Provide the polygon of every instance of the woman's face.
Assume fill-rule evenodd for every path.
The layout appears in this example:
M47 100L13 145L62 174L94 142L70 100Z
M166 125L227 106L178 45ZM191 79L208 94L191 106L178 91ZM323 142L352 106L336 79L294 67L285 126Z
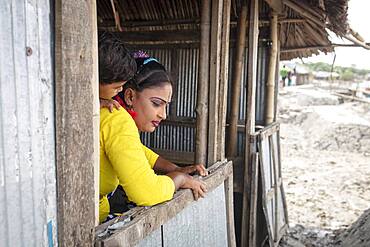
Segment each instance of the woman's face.
M166 110L167 105L170 103L172 95L172 88L171 84L167 83L158 87L148 88L143 90L142 92L132 91L132 105L133 109L137 114L134 119L137 126L140 131L145 132L153 132L159 125L162 120L166 119L167 115Z

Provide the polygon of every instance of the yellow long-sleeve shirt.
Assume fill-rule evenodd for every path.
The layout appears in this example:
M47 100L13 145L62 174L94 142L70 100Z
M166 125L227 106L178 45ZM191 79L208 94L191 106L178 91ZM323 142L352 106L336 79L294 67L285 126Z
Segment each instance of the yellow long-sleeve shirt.
M175 189L174 183L170 177L161 175L156 175L153 169L153 167L158 157L154 152L147 148L141 143L138 130L134 121L125 109L115 110L111 114L108 109L104 108L100 110L100 190L99 217L100 223L106 218L109 212L109 205L107 196L110 192L114 191L119 184L122 186L129 200L140 206L150 206L172 199Z

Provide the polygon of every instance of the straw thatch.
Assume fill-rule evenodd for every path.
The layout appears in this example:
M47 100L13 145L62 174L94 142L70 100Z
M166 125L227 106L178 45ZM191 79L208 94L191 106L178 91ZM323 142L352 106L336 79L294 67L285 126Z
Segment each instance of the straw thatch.
M283 60L290 59L297 57L307 57L313 54L317 54L321 51L326 53L333 51L329 36L327 29L329 29L339 36L343 36L347 34L349 29L347 18L348 0L283 0L283 11L279 14L281 59ZM171 31L192 30L196 31L200 30L200 8L201 0L163 0L159 1L147 0L98 0L98 24L100 30L106 30L117 31L119 26L124 32L147 31ZM270 8L266 2L261 0L260 5L260 25L264 26L269 25ZM235 27L239 12L242 0L231 0L231 22L232 28ZM120 18L117 26L117 19L115 13ZM113 2L114 8L111 7Z
M307 57L316 54L320 51L325 53L333 51L327 29L329 29L339 36L343 36L348 32L349 26L348 28L347 18L348 0L285 0L284 13L289 18L301 18L303 22L295 23L282 23L281 26L280 38L282 51L281 58L283 60L291 59L297 57Z

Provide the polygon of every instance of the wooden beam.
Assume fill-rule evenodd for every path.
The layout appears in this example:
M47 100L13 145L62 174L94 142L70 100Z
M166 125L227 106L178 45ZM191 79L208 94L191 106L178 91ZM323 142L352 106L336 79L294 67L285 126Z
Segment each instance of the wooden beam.
M114 34L124 41L128 43L132 43L136 45L140 43L146 43L155 42L159 43L172 42L190 43L195 42L199 42L200 38L200 33L196 30L174 30L170 31L166 30L167 31L149 31L121 32L117 32Z
M221 57L220 80L220 86L219 97L220 101L219 106L219 125L219 131L217 131L218 141L217 160L225 160L225 139L226 125L227 105L228 101L227 99L229 76L229 62L230 40L230 20L231 0L224 0L223 17L223 22L221 42Z
M270 50L269 67L268 76L266 86L266 97L265 120L265 125L267 125L274 121L275 113L275 105L274 107L275 99L275 83L276 75L275 77L276 69L277 58L278 42L278 24L277 19L278 17L276 13L272 13L271 17L270 34L272 42Z
M207 149L208 109L208 101L209 79L209 60L210 38L210 31L211 9L211 0L203 0L201 8L201 26L200 49L199 60L198 83L197 89L196 124L195 153L195 162L198 163L207 164Z
M217 153L219 144L218 139L218 133L220 129L218 116L219 105L220 94L219 96L220 77L221 73L220 68L221 60L221 48L222 24L223 4L223 0L212 0L212 10L211 33L210 65L209 84L209 101L208 108L209 106L208 129L208 153L207 164L214 164L217 160Z
M143 28L154 27L168 27L182 25L188 25L195 24L198 29L200 25L200 19L196 18L198 19L193 19L163 20L141 21L125 21L120 24L125 29L141 27ZM117 31L115 21L105 20L101 23L99 23L99 30L104 31ZM303 23L308 21L303 18L283 18L279 19L279 23ZM270 20L264 18L259 20L259 24L263 25L270 24ZM237 21L230 21L230 25L237 25ZM250 22L246 21L248 25L248 23Z
M252 147L250 142L251 136L255 131L255 101L257 77L258 43L258 15L259 13L258 0L251 0L250 3L249 25L248 42L248 55L247 80L248 86L247 103L245 143L245 164L244 179L243 204L242 223L241 246L248 246L249 240L249 225L250 221L249 218L250 212L251 170L250 168L252 159Z
M232 172L226 180L225 179L224 185L226 204L226 212L227 220L226 218L227 227L228 243L228 247L236 247L235 225L234 216L234 211L233 190L233 174Z
M258 209L257 211L258 190L258 180L259 164L258 153L254 153L252 157L251 175L251 194L250 219L249 240L249 246L254 247L252 246L257 246L257 233L258 235L257 228L257 215Z
M194 203L194 197L190 189L178 191L172 200L155 206L148 209L137 209L132 212L132 209L119 218L106 224L97 227L96 232L98 235L106 231L109 226L126 218L132 218L130 222L126 224L116 231L113 235L109 236L96 237L95 244L103 246L136 246L138 243L152 232L174 217L191 203ZM226 200L226 206L229 205L230 212L233 213L233 208L230 208L230 198L232 201L232 189L229 185L232 174L232 166L231 162L223 163L219 162L209 168L210 175L204 178L200 178L206 185L208 192L213 190L223 183L227 182L227 194L225 194Z
M58 246L89 246L93 244L95 223L97 222L98 203L99 153L99 117L97 51L96 1L83 1L63 0L55 2L55 81L56 131L57 191L58 233ZM82 98L84 103L80 104Z
M236 157L237 153L237 125L239 117L239 108L240 96L242 77L242 73L245 62L245 58L244 54L246 45L246 36L247 22L246 24L248 8L246 1L242 1L242 4L238 21L237 30L237 39L234 58L233 61L234 61L232 77L231 90L231 94L230 115L228 131L228 141L226 153L228 155L226 156L231 158Z
M362 45L352 44L339 44L333 43L333 44L325 46L310 46L300 47L282 48L283 49L279 52L285 53L290 52L296 52L309 50L314 49L320 49L336 47L363 47ZM365 44L370 46L370 43L365 43Z
M342 37L352 42L357 45L362 47L368 50L370 50L370 46L366 43L359 40L347 34L348 35L346 35Z

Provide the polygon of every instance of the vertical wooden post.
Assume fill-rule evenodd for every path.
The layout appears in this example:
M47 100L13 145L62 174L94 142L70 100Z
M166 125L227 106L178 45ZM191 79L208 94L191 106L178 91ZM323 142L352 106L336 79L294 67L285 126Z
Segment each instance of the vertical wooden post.
M274 12L272 12L270 24L270 29L271 43L272 41L270 52L269 66L268 77L266 85L266 100L265 121L265 125L271 124L274 120L275 114L275 108L274 104L275 100L275 83L276 75L275 77L276 70L278 42L278 15Z
M241 85L242 77L242 73L243 67L245 63L245 59L244 55L246 38L247 16L247 11L248 9L246 1L242 1L242 6L239 17L237 25L237 41L233 69L233 75L231 87L231 100L230 115L228 133L229 138L228 139L227 149L226 151L227 157L236 157L237 153L237 127L239 115L239 108Z
M219 91L221 71L220 70L222 32L222 28L223 0L213 0L212 3L211 33L210 65L209 93L209 107L208 130L208 154L207 161L208 165L211 165L217 161L217 152L219 144L218 139L218 133L220 129L219 122L219 104L220 96Z
M251 149L253 148L251 144L251 136L255 131L255 96L256 92L257 70L257 66L258 36L259 32L258 27L258 18L259 14L258 9L258 0L250 0L250 6L248 42L248 57L247 80L248 86L246 123L245 128L246 135L245 136L245 167L244 178L243 201L242 227L241 240L241 246L248 246L249 220L250 207L251 175L251 168L252 154Z
M235 229L234 224L235 224L234 219L234 211L233 190L233 174L231 174L224 182L224 187L226 203L226 211L227 231L228 243L228 247L235 247L236 245Z
M224 0L223 15L221 50L220 86L219 93L219 117L218 122L219 129L217 132L218 147L217 152L217 160L225 160L225 136L226 122L227 104L227 100L229 69L229 54L230 46L229 48L230 30L230 18L231 0Z
M196 122L196 129L195 152L195 162L200 163L207 164L207 145L208 113L208 100L209 78L209 58L210 36L211 0L203 0L201 8L201 38L200 42L199 65L198 81L197 94L197 102L196 111L197 115Z
M98 200L97 195L99 169L98 165L99 145L98 139L99 115L97 64L97 34L96 1L83 1L63 0L55 2L55 91L56 113L56 149L57 171L57 199L58 221L58 238L59 246L91 246L93 242Z

